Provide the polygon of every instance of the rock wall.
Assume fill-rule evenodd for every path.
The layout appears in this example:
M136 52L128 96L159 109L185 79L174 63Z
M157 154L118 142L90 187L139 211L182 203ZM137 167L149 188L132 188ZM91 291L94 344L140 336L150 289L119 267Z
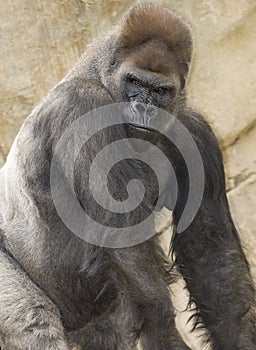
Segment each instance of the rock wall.
M246 254L251 264L253 274L256 278L256 160L255 151L256 129L256 0L239 0L233 1L225 0L160 0L155 2L162 4L179 14L191 25L194 38L194 57L188 85L189 102L204 114L214 129L222 146L225 162L228 195L233 216L242 239ZM0 107L0 165L2 165L12 142L21 124L33 108L54 84L60 80L76 61L90 40L101 31L109 27L135 1L101 0L39 0L35 1L25 0L0 0L0 11L3 15L0 24L1 33L0 42L0 72L1 76L0 89L1 94Z

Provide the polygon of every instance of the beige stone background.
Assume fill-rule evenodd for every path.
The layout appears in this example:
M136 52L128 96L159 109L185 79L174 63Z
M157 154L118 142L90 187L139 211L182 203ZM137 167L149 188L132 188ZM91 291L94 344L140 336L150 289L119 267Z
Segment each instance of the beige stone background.
M255 278L256 276L256 155L256 37L256 0L171 0L161 1L153 1L164 5L183 17L191 26L194 39L194 56L188 86L189 103L203 113L214 129L222 146L225 162L228 195L234 220L239 231ZM2 165L19 127L34 107L53 85L59 81L77 60L89 41L101 31L109 27L135 1L115 0L0 0L0 77L0 166ZM194 343L193 350L202 348L192 339Z

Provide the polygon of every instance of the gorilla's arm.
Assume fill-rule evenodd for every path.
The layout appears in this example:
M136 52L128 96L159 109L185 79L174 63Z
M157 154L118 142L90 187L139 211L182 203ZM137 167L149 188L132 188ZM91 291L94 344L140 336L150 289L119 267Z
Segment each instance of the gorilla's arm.
M200 115L190 111L188 115L185 111L180 119L194 137L201 154L205 171L205 186L203 199L199 210L192 224L182 233L174 233L173 248L176 255L176 263L186 282L191 295L191 301L195 302L198 308L195 315L196 326L202 321L208 330L215 350L255 349L256 320L255 311L255 292L251 278L248 265L242 250L239 238L230 214L225 188L225 181L222 157L216 138L208 125ZM179 199L181 204L174 211L174 222L177 226L187 195L184 191ZM185 176L178 173L178 179Z
M78 78L64 83L55 88L38 108L34 110L25 123L8 157L7 163L1 171L0 178L0 350L25 350L30 349L37 350L68 350L63 328L63 317L60 313L59 306L54 304L51 293L57 288L55 284L61 289L60 276L53 268L59 262L65 238L65 234L57 239L54 234L56 227L52 225L50 236L46 235L45 224L55 212L50 204L49 171L53 140L57 142L60 136L67 126L85 113L94 108L97 102L99 106L111 101L108 95L99 82ZM50 258L46 250L47 240L58 242ZM41 214L39 221L35 220L37 209ZM69 285L67 281L67 285L63 288L66 294ZM40 270L37 263L39 259L42 265ZM96 93L100 94L96 102ZM80 254L77 251L74 260ZM69 281L69 275L65 280Z
M45 349L47 344L47 350L69 350L65 341L62 323L61 323L58 310L55 306L39 288L29 279L27 275L15 261L4 250L0 248L0 329L1 341L0 348L4 350Z

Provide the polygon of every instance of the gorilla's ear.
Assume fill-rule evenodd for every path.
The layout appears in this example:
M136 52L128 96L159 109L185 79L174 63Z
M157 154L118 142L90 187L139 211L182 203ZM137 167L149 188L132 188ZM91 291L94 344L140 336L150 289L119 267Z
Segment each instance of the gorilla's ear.
M182 19L166 9L164 9L152 4L148 4L146 5L138 5L133 7L124 17L121 23L121 33L118 43L120 47L131 48L138 46L150 40L158 40L164 42L171 51L174 52L180 63L184 64L187 70L191 61L192 51L192 39L190 29L182 20Z

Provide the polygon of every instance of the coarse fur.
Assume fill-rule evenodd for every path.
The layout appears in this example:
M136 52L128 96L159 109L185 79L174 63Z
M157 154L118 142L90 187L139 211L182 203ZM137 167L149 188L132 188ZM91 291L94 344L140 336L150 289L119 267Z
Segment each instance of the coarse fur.
M177 233L176 228L187 198L189 187L186 165L177 150L173 150L174 165L180 191L178 201L173 211L174 223L174 235L171 248L175 256L175 263L185 280L193 302L197 305L194 316L196 327L204 326L214 350L254 350L256 345L255 314L255 291L239 238L231 217L225 191L225 184L222 157L217 141L211 129L201 115L186 106L185 85L192 53L192 41L190 31L180 18L168 11L150 4L134 7L108 32L93 41L77 64L35 109L25 122L16 139L0 175L0 342L1 350L66 350L76 346L80 349L99 350L124 350L135 349L139 339L144 350L184 350L188 348L176 330L174 319L174 311L169 297L168 284L174 280L173 272L160 246L157 236L135 246L115 249L100 247L87 243L71 233L58 216L50 193L50 168L53 151L64 131L77 119L93 109L116 102L134 102L148 106L155 105L169 112L185 125L193 137L200 151L205 169L205 186L203 200L196 216L188 228L182 233ZM86 207L91 205L83 186L88 174L84 174L79 167L79 161L86 166L97 147L97 139L81 151L75 175L75 189L81 205ZM138 130L129 125L125 131L129 134L151 140L152 134Z

